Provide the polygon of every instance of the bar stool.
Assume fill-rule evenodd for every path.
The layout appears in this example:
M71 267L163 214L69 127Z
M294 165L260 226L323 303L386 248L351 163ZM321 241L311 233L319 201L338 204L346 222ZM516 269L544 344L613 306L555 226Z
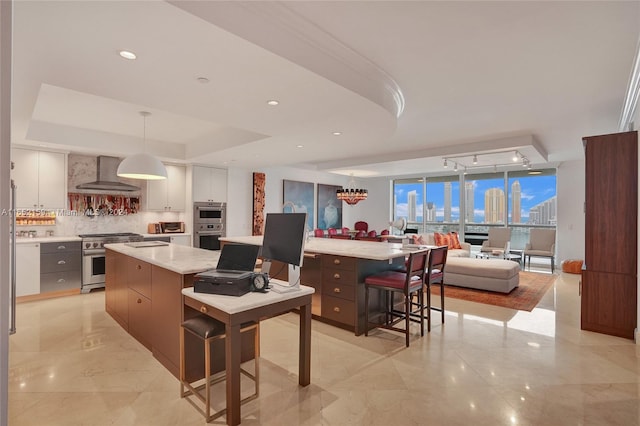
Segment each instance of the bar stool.
M205 315L200 315L183 322L181 326L180 339L180 396L187 399L205 418L209 422L226 413L226 408L211 414L211 385L221 382L225 379L224 374L217 376L211 377L211 344L214 340L225 339L225 324ZM185 330L203 341L205 354L205 372L204 383L196 386L195 382L191 383L186 380L185 353ZM258 397L259 389L259 322L249 322L241 325L241 334L255 329L254 375L241 367L241 373L253 380L255 387L255 393L241 400L241 404L245 403ZM195 396L205 405L204 410L192 400L189 396ZM200 392L204 387L205 395L203 396Z

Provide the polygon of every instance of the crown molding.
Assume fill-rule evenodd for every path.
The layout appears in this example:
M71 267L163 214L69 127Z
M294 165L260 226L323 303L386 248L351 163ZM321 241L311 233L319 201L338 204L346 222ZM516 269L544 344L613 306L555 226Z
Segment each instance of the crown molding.
M640 94L640 39L636 48L636 54L633 63L633 67L631 71L621 114L619 125L619 131L624 132L624 131L633 130L632 126L639 96Z

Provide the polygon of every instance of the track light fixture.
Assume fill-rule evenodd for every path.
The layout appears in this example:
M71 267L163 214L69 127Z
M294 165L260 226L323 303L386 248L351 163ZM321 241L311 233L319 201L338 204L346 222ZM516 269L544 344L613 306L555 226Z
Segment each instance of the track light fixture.
M446 170L450 161L454 165L453 171L458 172L458 165L465 173L470 170L477 169L489 169L493 166L493 172L498 174L498 166L503 166L508 169L514 166L531 167L531 162L529 158L518 150L509 149L497 150L483 152L467 153L442 157L443 161L443 166ZM484 161L479 161L480 157Z

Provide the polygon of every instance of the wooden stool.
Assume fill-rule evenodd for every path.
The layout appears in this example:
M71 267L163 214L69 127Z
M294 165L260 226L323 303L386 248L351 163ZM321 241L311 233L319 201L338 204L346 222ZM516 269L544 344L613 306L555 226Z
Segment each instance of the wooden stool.
M217 377L211 377L211 345L212 341L225 338L225 324L205 315L200 315L183 322L181 326L180 339L180 396L183 398L194 395L204 404L204 410L190 398L186 398L205 418L208 422L226 413L226 408L211 414L211 396L210 391L211 385L221 382L225 379L224 374ZM204 383L194 386L196 382L191 383L186 380L185 355L185 330L189 332L203 341L205 350L205 372ZM241 400L241 404L257 398L259 393L259 323L249 322L241 325L241 334L255 329L254 375L241 367L241 373L253 380L255 387L255 393ZM199 391L205 388L204 397Z

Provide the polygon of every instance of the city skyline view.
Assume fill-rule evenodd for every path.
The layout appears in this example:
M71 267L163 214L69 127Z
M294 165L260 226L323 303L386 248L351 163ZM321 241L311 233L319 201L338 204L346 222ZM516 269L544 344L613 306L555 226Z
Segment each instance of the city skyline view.
M504 194L504 179L476 179L465 182L465 198L468 203L465 216L467 223L504 223L502 219L507 211L509 223L555 225L556 211L556 175L511 177L508 182L509 194ZM395 218L404 217L410 222L422 222L424 213L427 222L460 222L460 185L458 180L449 182L435 182L427 181L427 193L425 201L422 182L408 182L394 183Z

